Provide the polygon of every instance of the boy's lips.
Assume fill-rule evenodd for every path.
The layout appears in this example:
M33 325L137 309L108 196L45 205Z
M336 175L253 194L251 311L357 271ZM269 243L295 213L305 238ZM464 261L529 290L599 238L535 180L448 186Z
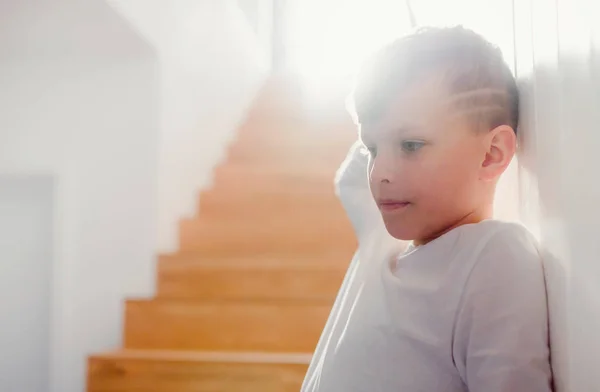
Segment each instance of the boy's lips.
M379 208L382 212L388 212L397 211L405 208L411 204L410 202L402 200L382 199L377 201L377 204Z

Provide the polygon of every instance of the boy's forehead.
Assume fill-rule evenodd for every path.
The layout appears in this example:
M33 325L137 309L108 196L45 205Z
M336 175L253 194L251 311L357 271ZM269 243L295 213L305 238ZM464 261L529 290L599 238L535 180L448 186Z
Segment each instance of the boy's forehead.
M451 115L451 109L454 96L442 81L432 78L419 83L414 83L403 90L395 94L386 106L381 115L375 122L361 125L361 132L362 136L376 135L389 132L405 132L418 131L423 132L433 128L434 123L442 122Z
M432 77L420 82L416 82L394 95L375 123L361 125L361 136L366 137L399 132L408 133L415 131L421 134L443 132L445 127L458 123L463 123L466 118L473 113L488 110L497 110L506 105L508 97L506 92L498 89L484 88L457 92L450 89L443 79L436 77Z

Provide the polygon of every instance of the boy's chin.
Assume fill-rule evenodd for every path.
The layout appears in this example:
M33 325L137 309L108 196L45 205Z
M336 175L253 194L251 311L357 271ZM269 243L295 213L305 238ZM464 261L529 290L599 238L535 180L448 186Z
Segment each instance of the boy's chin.
M419 237L418 232L413 225L400 224L392 222L387 222L384 219L385 226L389 234L396 239L406 241L411 241Z

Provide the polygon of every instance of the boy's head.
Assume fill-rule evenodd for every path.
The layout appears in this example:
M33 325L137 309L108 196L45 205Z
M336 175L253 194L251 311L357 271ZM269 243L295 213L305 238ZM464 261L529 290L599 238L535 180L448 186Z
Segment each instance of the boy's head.
M477 222L490 217L496 181L509 164L515 152L518 115L518 94L515 81L499 50L474 32L460 27L447 28L428 28L394 42L377 53L363 67L358 76L353 96L356 118L360 126L360 137L370 153L370 184L372 193L379 206L387 229L394 237L424 243L461 224Z

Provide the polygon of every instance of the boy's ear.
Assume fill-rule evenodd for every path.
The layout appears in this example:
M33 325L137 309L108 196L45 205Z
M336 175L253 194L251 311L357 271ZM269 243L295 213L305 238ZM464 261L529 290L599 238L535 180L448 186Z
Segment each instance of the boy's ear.
M501 125L490 131L484 141L486 150L485 156L481 166L481 173L480 177L482 180L489 181L497 179L503 173L510 163L516 151L516 135L512 127L505 125Z

